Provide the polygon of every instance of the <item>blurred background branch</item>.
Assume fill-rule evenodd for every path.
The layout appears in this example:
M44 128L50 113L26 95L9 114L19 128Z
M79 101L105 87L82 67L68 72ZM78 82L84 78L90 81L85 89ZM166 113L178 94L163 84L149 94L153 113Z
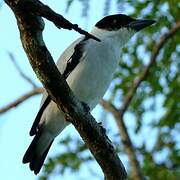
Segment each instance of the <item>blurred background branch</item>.
M18 64L16 59L13 53L12 52L8 52L8 55L14 66L22 79L23 79L32 86L33 89L28 92L27 92L21 96L10 103L4 106L5 107L0 107L0 114L4 113L12 109L13 108L17 107L19 105L30 98L36 95L42 94L44 90L43 88L39 87L38 88L34 81L33 80L25 74L21 68Z
M12 109L13 108L17 107L19 105L28 99L36 95L42 94L44 90L43 88L39 88L37 87L35 88L29 92L26 93L12 102L3 107L0 108L0 114L4 113Z
M9 57L10 59L13 63L15 67L19 73L22 78L32 85L33 88L37 88L37 86L32 80L32 79L25 74L24 73L19 66L16 61L14 56L12 52L8 52Z

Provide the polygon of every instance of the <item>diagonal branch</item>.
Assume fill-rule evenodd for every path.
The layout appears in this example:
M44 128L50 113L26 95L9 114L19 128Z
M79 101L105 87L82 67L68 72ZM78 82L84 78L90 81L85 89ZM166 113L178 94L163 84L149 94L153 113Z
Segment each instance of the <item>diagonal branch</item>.
M20 33L22 43L25 51L28 57L32 67L37 76L40 80L52 99L63 111L68 119L75 127L85 142L97 161L101 167L107 180L123 180L126 176L126 172L123 165L120 160L115 151L113 147L102 128L95 120L80 101L76 98L72 92L64 79L58 70L54 62L52 57L47 48L43 40L42 36L42 32L44 28L44 23L41 17L32 11L29 10L27 14L26 3L28 3L28 6L35 5L40 2L37 0L5 0L5 1L13 11L16 17Z
M28 12L32 12L39 16L46 18L48 20L53 22L58 29L62 28L70 30L72 30L72 29L78 32L83 35L84 35L88 38L91 38L97 41L101 41L98 38L91 34L90 34L84 30L81 29L77 24L73 24L67 20L61 15L60 15L55 12L50 8L46 5L37 0L35 3L35 1L27 0L15 1L17 2L17 6L19 5L20 7Z
M18 99L15 100L11 103L10 103L7 105L1 108L0 109L0 114L2 114L6 112L15 107L16 107L22 103L26 100L30 98L31 97L36 96L34 95L38 95L42 93L43 93L44 89L43 91L43 88L36 88L34 89L18 98Z
M24 73L18 65L13 54L10 52L8 52L8 54L15 67L19 73L21 77L27 81L27 82L31 84L33 88L37 88L36 84Z
M169 39L177 33L180 28L180 22L177 22L177 24L169 30L169 32L163 35L160 40L154 47L152 51L152 53L149 64L146 66L144 70L137 79L133 82L132 86L126 96L123 103L121 108L119 109L118 109L113 105L109 102L103 100L101 101L101 105L107 110L113 114L117 123L124 148L128 155L132 168L132 173L133 179L138 180L143 180L143 175L142 175L139 163L136 157L135 149L132 142L127 130L127 128L124 122L123 116L135 95L137 89L140 85L142 81L143 81L148 77L150 70L151 67L155 64L157 56L162 48Z
M103 100L102 99L101 104L107 111L108 111L112 113L116 121L119 131L119 132L124 149L128 156L130 164L131 164L132 170L132 176L134 180L142 180L144 179L141 171L139 163L136 156L135 149L132 142L128 132L122 116L121 115L119 111L114 105L107 101Z

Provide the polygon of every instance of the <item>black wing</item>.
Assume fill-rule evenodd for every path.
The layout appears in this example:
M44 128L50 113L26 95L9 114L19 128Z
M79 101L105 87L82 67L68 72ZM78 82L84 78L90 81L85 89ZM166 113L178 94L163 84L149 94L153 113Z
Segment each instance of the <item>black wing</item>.
M69 76L69 74L73 71L80 61L81 58L83 54L83 45L84 45L86 40L88 40L88 38L85 38L79 42L74 48L74 52L73 54L67 62L66 68L65 69L62 75L63 75L65 79ZM38 130L38 126L42 115L46 107L47 107L51 100L50 96L48 95L43 104L39 110L38 114L37 115L32 126L29 134L31 135L29 136L32 136L36 134Z
M50 96L48 95L41 107L38 112L35 119L30 131L29 133L31 137L32 136L36 134L38 130L38 126L42 115L44 110L50 102L51 100Z
M74 49L74 53L73 54L67 62L66 68L65 69L62 75L63 75L65 79L69 76L69 75L75 68L79 63L81 58L83 54L83 48L84 42L88 39L84 39L78 43L75 47Z

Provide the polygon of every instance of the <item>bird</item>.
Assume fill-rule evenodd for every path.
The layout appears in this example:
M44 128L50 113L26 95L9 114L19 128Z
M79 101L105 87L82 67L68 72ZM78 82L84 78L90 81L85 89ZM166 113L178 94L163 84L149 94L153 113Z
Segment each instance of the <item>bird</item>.
M62 54L56 64L58 69L67 82L72 91L78 99L88 105L90 111L94 109L105 93L113 78L114 73L118 65L120 58L121 50L134 34L142 29L155 23L155 20L145 19L136 19L124 14L113 14L102 18L102 19L97 22L90 32L90 34L100 39L100 42L86 36L82 36L73 42ZM70 123L66 121L63 111L58 108L55 102L51 100L51 98L45 90L42 98L39 110L33 124L29 134L34 137L23 157L23 163L29 163L30 170L34 171L34 174L39 174L49 150L54 140Z

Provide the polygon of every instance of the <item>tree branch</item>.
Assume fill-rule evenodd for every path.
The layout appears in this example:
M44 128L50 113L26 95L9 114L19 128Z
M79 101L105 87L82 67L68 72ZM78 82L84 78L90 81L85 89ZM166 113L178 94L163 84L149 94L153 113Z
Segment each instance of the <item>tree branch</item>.
M139 163L136 157L135 149L132 142L128 132L122 116L121 115L120 111L114 105L107 101L102 100L101 103L102 106L108 111L112 113L116 121L119 131L122 143L123 143L124 149L128 156L130 164L131 164L132 170L132 174L133 180L144 180L140 167Z
M0 109L0 114L2 114L6 112L15 107L16 107L22 103L26 100L33 96L43 93L44 89L43 91L43 88L34 88L34 89L27 93L23 95L11 103L10 103L7 105L1 108Z
M37 15L34 11L35 10L27 12L26 5L27 2L30 7L32 4L31 10L37 3L41 3L37 0L5 0L5 1L13 11L16 17L20 33L22 43L25 51L28 57L32 67L38 77L53 100L57 103L58 107L62 109L69 121L74 125L101 167L107 180L123 180L126 176L126 172L123 165L115 152L104 131L86 109L80 101L76 98L72 92L64 79L61 75L56 66L43 40L42 36L42 32L44 28L44 23L41 17ZM39 6L37 7L41 9L43 7ZM42 3L40 4L44 7Z
M135 150L133 146L133 144L127 130L127 128L124 122L123 116L131 102L135 94L137 89L140 85L142 81L143 81L148 77L150 69L155 62L158 55L160 51L165 44L171 37L177 33L180 28L180 22L177 22L177 24L169 30L169 32L163 35L160 40L154 47L152 51L152 53L149 64L146 66L144 70L140 75L136 81L135 79L132 85L132 86L126 96L123 103L121 108L119 109L118 109L113 105L109 102L103 100L101 101L101 105L107 110L113 114L117 123L124 148L128 155L130 163L132 167L132 176L134 180L144 180L143 176L141 172L140 166L137 160Z
M180 28L180 22L177 22L177 24L169 30L169 32L163 35L160 39L159 43L157 43L152 51L151 57L149 63L145 68L144 70L138 78L139 79L135 79L132 85L132 86L126 96L123 102L123 104L120 110L121 116L123 116L128 107L132 100L134 95L135 95L137 88L140 86L141 82L145 80L149 74L150 69L151 67L155 62L158 55L160 51L164 45L171 37L177 33Z
M37 15L45 18L50 21L54 23L56 27L60 29L60 28L69 29L67 30L72 30L72 29L78 32L83 35L84 35L88 38L91 38L97 41L100 41L100 39L99 39L93 35L81 29L77 24L73 24L67 20L61 15L60 15L55 12L50 8L46 5L45 5L39 1L26 0L22 0L20 1L16 1L20 8L26 10L28 12L32 12Z
M8 52L8 54L15 67L19 73L21 77L25 80L30 84L32 85L33 89L30 91L21 96L12 102L8 104L1 108L0 109L0 114L1 114L5 113L13 108L14 108L21 104L25 101L33 96L40 94L44 92L44 89L36 86L36 85L22 70L17 63L15 58L13 54L10 52Z
M32 85L33 88L37 88L36 84L25 74L23 72L19 66L18 65L13 54L10 52L8 52L8 54L15 67L19 73L22 78Z

